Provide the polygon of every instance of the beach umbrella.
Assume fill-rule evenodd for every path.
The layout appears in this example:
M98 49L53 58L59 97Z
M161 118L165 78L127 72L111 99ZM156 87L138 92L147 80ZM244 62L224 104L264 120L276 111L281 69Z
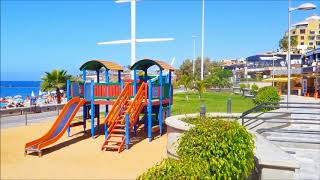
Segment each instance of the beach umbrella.
M31 97L35 97L33 90L31 93Z
M6 96L5 99L12 99L12 96Z
M15 99L12 101L16 103L20 103L24 102L23 99L19 98Z
M56 91L51 91L50 94L56 94Z
M22 96L21 95L17 95L13 97L16 99L22 98Z

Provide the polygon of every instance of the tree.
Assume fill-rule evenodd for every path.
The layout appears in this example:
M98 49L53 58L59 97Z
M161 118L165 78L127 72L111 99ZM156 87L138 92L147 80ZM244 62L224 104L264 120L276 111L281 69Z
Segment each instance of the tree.
M285 51L289 50L288 49L288 36L286 35L279 41L279 45L280 49L284 50ZM297 46L298 45L297 36L291 36L291 49Z
M64 89L66 85L66 81L72 77L71 75L68 75L66 70L62 70L54 69L56 70L52 70L52 72L45 72L45 76L42 77L41 88L44 91L52 90L56 90L57 102L59 105L61 102L61 96L60 89Z
M179 79L183 76L181 75L186 75L193 76L193 65L192 60L188 59L186 59L179 68L176 73L177 75L177 79ZM217 67L218 65L216 62L212 61L208 58L205 58L204 61L204 77L205 77L210 74L210 70L214 67ZM201 71L201 59L202 58L198 57L195 62L195 70L194 79L200 79Z
M202 100L202 96L203 94L206 90L207 82L203 80L204 81L198 80L196 81L195 82L195 88L197 91L199 95L199 100Z
M229 87L231 86L230 77L232 77L232 72L231 70L227 70L223 69L220 67L215 67L211 69L210 74L207 78L208 83L213 86L218 87L221 89L223 87Z
M188 99L188 90L191 84L192 78L191 76L185 74L183 75L182 76L179 81L179 84L184 86L185 90L186 98L187 101Z

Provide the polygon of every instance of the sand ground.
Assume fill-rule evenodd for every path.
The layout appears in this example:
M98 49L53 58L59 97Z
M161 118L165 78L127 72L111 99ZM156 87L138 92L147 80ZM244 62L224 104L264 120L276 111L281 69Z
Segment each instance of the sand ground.
M50 128L53 122L46 122L27 126L5 129L1 129L1 179L134 179L139 175L166 157L166 135L156 138L151 142L139 135L132 139L133 144L129 150L125 150L121 153L106 151L101 151L100 148L104 140L104 135L98 136L93 140L88 132L85 136L82 132L82 126L72 128L70 138L65 134L59 141L48 147L48 149L44 150L41 158L34 154L24 157L24 147L25 143L40 137ZM86 127L90 127L89 123Z

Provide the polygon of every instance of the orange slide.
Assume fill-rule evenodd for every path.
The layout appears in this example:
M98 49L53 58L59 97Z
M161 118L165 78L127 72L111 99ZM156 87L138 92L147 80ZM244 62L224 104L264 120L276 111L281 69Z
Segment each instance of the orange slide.
M68 128L72 120L75 116L77 112L80 108L86 101L85 99L80 99L80 97L74 97L64 106L61 112L50 129L45 135L40 138L25 144L25 155L27 155L28 151L34 152L38 152L38 156L42 156L42 149L47 146L54 143L55 142L61 137Z

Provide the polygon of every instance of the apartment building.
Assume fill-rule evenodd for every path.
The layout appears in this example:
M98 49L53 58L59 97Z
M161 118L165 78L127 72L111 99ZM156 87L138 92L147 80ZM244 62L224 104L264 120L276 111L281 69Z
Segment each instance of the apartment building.
M292 25L291 32L291 36L296 38L298 43L297 42L297 46L292 48L293 53L303 53L309 50L315 49L320 46L320 16L316 15L313 15L309 17L305 19L305 20Z

